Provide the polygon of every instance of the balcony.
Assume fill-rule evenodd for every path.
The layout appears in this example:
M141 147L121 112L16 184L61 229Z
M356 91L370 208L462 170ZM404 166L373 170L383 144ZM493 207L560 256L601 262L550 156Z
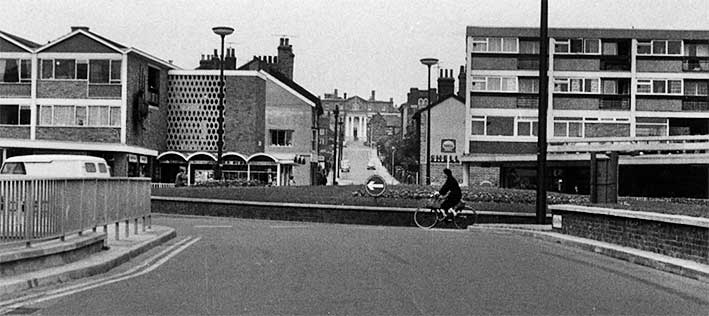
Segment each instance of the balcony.
M630 110L630 101L628 95L618 95L616 96L602 96L599 100L599 109L606 110Z
M683 61L682 66L682 70L686 72L709 72L709 59L690 58L692 59L687 59Z
M709 102L707 101L695 100L684 100L682 103L682 111L702 112L709 111Z
M600 70L613 71L630 71L631 67L630 56L602 56L600 63Z

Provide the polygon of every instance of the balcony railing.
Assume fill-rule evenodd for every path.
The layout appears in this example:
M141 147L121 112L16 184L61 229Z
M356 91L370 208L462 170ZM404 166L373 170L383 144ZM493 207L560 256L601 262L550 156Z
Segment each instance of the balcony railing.
M0 180L0 244L25 244L29 246L32 242L60 238L70 234L123 221L135 220L136 226L139 218L143 217L143 224L150 215L150 178L65 179L47 179L31 178L25 179Z
M618 110L630 110L630 99L626 96L602 96L599 101L599 109Z
M683 61L682 69L686 72L709 72L709 60L703 59L689 59Z
M539 68L539 58L535 57L521 57L518 59L518 63L517 67L518 69L533 70L538 70Z

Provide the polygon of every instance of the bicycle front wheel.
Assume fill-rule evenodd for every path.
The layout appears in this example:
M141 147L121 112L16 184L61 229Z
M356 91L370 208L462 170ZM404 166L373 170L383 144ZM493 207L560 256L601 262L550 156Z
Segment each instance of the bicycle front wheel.
M474 210L467 210L469 211L465 213L462 211L458 212L454 218L453 219L454 224L456 228L461 229L465 229L470 225L474 224L475 223L477 214Z
M438 213L436 210L429 208L424 208L420 207L416 209L414 216L414 221L417 226L425 229L429 229L436 225L438 218Z

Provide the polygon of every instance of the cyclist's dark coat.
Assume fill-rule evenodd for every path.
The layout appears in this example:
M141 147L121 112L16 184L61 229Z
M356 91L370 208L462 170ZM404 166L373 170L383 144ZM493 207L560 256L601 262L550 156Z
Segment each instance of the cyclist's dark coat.
M442 209L447 209L453 207L461 201L462 195L461 190L458 183L455 178L451 176L447 176L446 181L442 187L439 192L441 195L445 195L446 193L450 192L446 199L441 206Z

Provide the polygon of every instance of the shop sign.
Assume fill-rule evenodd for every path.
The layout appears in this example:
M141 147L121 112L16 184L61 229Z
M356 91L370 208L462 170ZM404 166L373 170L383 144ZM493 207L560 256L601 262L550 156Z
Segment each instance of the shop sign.
M128 162L131 163L136 163L138 162L138 158L137 155L129 154L128 157Z
M441 152L446 153L455 153L456 151L456 140L454 139L445 139L441 140Z
M143 164L147 164L148 162L148 157L146 156L140 156L139 159L140 163Z

